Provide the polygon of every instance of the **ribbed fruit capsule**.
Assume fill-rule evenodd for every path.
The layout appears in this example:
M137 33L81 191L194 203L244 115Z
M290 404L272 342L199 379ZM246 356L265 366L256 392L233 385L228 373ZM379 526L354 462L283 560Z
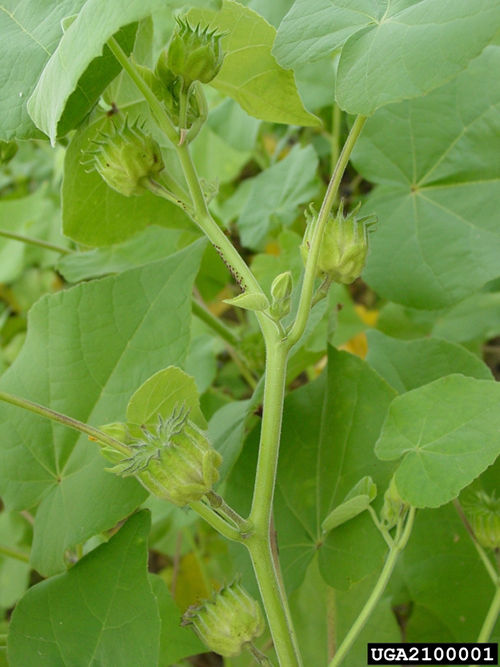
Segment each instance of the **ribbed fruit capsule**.
M368 252L368 230L376 221L376 217L372 215L361 218L356 217L360 205L345 217L343 210L343 202L341 202L336 215L331 215L326 224L318 259L317 268L319 274L328 277L331 281L346 284L350 284L360 276L365 264ZM301 249L302 257L305 264L309 252L315 220L309 222Z
M496 498L495 494L489 495L483 491L478 491L472 499L463 503L463 508L470 523L478 543L485 548L494 549L500 549L500 498Z
M243 649L264 631L265 625L262 613L259 605L237 581L220 590L214 597L203 602L200 606L189 608L183 616L183 625L193 625L194 629L202 641L213 651L225 657L233 657L239 655Z
M166 48L160 55L156 68L156 73L159 78L168 82L172 75L182 77L184 89L188 89L192 82L197 81L204 83L210 82L218 73L223 64L224 55L220 41L223 35L214 30L209 32L208 27L202 29L200 25L192 27L187 20L178 19L176 28Z
M179 506L185 506L191 502L200 500L213 486L219 479L218 469L222 461L220 454L214 449L204 433L188 418L189 410L178 404L166 420L160 416L154 433L143 427L144 439L132 441L129 447L134 451L131 456L120 462L110 470L122 476L135 476L149 492L160 498L168 500Z
M96 141L97 149L91 153L93 166L109 186L121 194L126 196L139 195L146 192L145 180L156 176L164 168L164 164L160 148L156 141L151 137L146 135L136 124L130 127L126 121L121 129L114 128L114 133L108 135L103 133L101 140Z

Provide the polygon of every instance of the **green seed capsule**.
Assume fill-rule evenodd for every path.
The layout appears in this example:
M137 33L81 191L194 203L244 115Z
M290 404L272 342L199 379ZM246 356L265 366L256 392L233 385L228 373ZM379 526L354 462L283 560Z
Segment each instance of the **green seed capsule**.
M177 77L182 77L184 89L188 89L191 84L196 81L207 83L213 80L222 66L224 55L220 41L222 37L216 30L209 32L208 27L202 29L200 25L193 27L188 22L178 19L176 28L167 47L161 54L157 63L156 72L158 77L168 83L171 78L172 74Z
M199 607L193 607L188 609L183 618L183 625L192 624L197 634L209 649L225 657L233 657L239 655L248 643L263 633L265 625L259 604L246 591L239 583L235 582L221 589L212 599L204 601Z
M154 433L144 428L144 440L135 440L129 445L135 452L110 470L122 476L135 476L149 492L160 498L168 500L179 506L185 506L191 502L200 500L213 486L219 479L218 469L222 461L220 454L214 449L205 435L188 417L188 410L178 404L168 419L158 418L158 424Z
M103 135L102 141L96 142L98 149L92 153L93 157L93 166L109 186L121 194L126 196L139 195L147 191L143 181L149 178L154 178L164 168L164 164L159 145L151 137L146 135L136 124L130 128L126 121L121 129L115 128L114 133L110 135Z
M359 219L355 216L359 209L360 205L349 214L344 216L342 201L336 215L330 216L326 224L317 264L318 273L337 283L350 284L360 276L365 264L368 252L368 230L376 221L375 216L367 216ZM315 220L309 222L301 249L302 257L305 264L309 252Z

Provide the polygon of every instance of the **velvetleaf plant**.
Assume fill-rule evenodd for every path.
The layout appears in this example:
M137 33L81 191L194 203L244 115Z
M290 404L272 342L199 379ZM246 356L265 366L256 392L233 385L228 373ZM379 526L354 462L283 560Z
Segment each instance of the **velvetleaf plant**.
M11 665L188 665L190 656L216 651L225 666L364 665L367 642L488 642L500 638L500 505L499 501L500 391L497 381L500 326L500 165L499 0L281 0L277 1L75 0L18 3L10 0L0 14L4 62L0 125L0 299L0 497L0 598L3 611L0 662Z

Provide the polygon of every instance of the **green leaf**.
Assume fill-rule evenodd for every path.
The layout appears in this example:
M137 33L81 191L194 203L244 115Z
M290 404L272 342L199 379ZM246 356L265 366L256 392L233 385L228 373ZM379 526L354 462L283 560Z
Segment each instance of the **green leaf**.
M356 619L364 603L374 586L378 573L367 578L347 591L338 591L326 586L319 571L317 555L307 570L304 582L290 597L291 611L295 626L305 665L328 665L328 649L333 639L338 647ZM382 597L353 646L349 651L342 663L345 667L358 667L366 662L366 642L393 642L402 640L391 606L391 597L387 594Z
M46 265L52 264L57 257L57 252L42 249L42 248L2 237L2 231L51 242L64 248L68 243L58 231L57 224L58 212L47 192L47 188L42 186L33 194L16 199L0 201L0 282L11 283L18 279L27 265L32 264Z
M433 335L457 342L464 342L479 339L485 341L500 335L500 292L481 292L466 299L452 307L437 317L433 329Z
M222 456L222 462L220 474L223 481L226 478L239 456L242 449L245 433L245 428L252 405L251 399L244 401L234 401L220 408L211 418L209 422L208 435L210 441L214 447Z
M285 67L290 67L319 60L330 54L343 45L347 38L361 28L371 24L375 25L382 17L387 5L376 0L295 0L294 4L285 16L279 26L273 52L279 63Z
M157 602L151 590L147 570L147 540L150 524L149 512L143 511L132 516L108 543L98 547L83 558L67 572L40 583L31 588L18 604L13 612L8 641L9 658L12 667L23 667L36 664L42 667L84 664L156 665L158 661L160 638L160 621Z
M6 391L49 406L70 416L95 425L124 420L127 402L138 385L167 363L183 364L189 345L191 287L199 264L202 246L198 243L162 261L112 277L81 285L41 299L30 312L27 341L15 362L2 376L1 387ZM131 511L145 498L145 491L133 480L124 480L105 472L106 462L95 445L76 432L14 407L1 404L0 409L1 470L0 489L5 505L13 509L31 508L39 504L36 514L32 566L44 575L62 570L64 551L98 532L109 528Z
M368 200L367 211L376 211L380 224L373 237L364 278L380 295L404 305L427 310L445 307L462 300L499 274L500 233L497 214L500 201L500 112L500 81L490 75L500 67L500 47L488 47L466 71L449 84L421 99L380 110L367 124L353 158L355 165L365 178L379 184Z
M389 404L396 393L358 357L330 348L327 375L292 393L286 400L285 405L277 486L276 519L279 546L286 584L292 589L301 583L305 569L315 553L319 553L319 563L323 578L334 588L346 589L380 567L387 548L368 514L364 513L339 527L325 538L320 524L330 511L342 502L347 494L363 475L369 475L380 489L387 488L393 466L377 462L373 449ZM376 509L380 505L382 498L375 500Z
M14 606L28 587L31 568L30 564L4 554L1 547L6 547L25 554L29 553L30 538L27 521L17 513L1 511L0 515L0 609L8 609Z
M156 575L149 575L152 588L157 600L161 620L160 653L159 666L164 667L174 664L184 658L206 652L206 647L198 638L191 628L181 626L181 615L163 579Z
M46 0L42 2L28 3L17 0L5 0L0 8L0 32L2 39L0 46L0 59L2 66L0 77L0 88L2 92L0 107L0 140L7 140L14 138L23 139L40 136L27 112L26 103L34 88L46 63L57 46L62 33L61 19L78 11L84 3L84 0Z
M148 264L174 254L179 248L182 230L161 228L152 225L123 243L107 247L72 253L63 257L57 264L57 270L68 282L73 283L124 271Z
M207 424L199 405L199 397L194 378L175 366L171 366L156 373L142 384L131 397L127 407L127 423L140 432L140 427L144 426L153 431L158 423L158 416L168 418L178 403L184 404L189 410L189 418L197 424L200 428L205 429Z
M223 300L226 304L248 310L255 311L263 311L269 308L269 302L267 298L264 294L260 293L245 292L233 298Z
M409 341L403 341L391 338L378 331L372 330L367 333L368 345L367 362L390 384L400 393L415 389L447 375L458 373L479 379L491 380L492 376L490 371L484 363L469 351L459 345L442 340L426 338Z
M233 99L225 99L221 104L209 112L207 123L211 130L219 136L223 141L236 150L244 152L251 152L254 148L255 143L260 125L260 121L247 114ZM213 178L214 174L210 174Z
M41 77L28 102L28 110L36 125L49 136L50 140L54 144L58 131L58 125L70 97L92 61L100 56L106 43L121 27L138 21L161 7L163 3L159 0L131 0L124 4L115 0L107 1L104 6L99 0L87 0L76 18L67 29L44 69ZM106 62L105 76L102 76L102 69L92 71L88 76L94 87L92 101L96 100L104 88L120 70L109 55ZM73 98L74 106L80 110L85 102ZM100 85L96 85L96 78Z
M500 385L494 382L456 375L450 375L418 388L394 399L391 405L379 439L374 450L381 460L403 459L396 472L396 485L403 499L415 507L438 507L457 497L461 489L469 484L494 461L500 453L500 412L498 408L500 397Z
M253 184L238 221L238 225L243 245L250 248L260 248L271 230L281 225L290 225L297 216L299 206L308 202L316 196L318 189L318 183L316 177L316 171L318 164L318 158L312 146L304 148L296 145L284 159L265 170L253 179Z
M338 69L336 95L339 106L350 114L370 115L378 108L394 102L424 95L433 89L445 83L464 69L473 58L479 55L486 45L491 42L500 25L500 6L496 0L477 0L473 3L468 0L421 0L416 3L405 0L401 3L377 3L385 12L378 22L370 21L366 28L359 30L349 38L343 47Z
M176 228L190 225L187 216L175 205L148 192L140 196L125 197L109 187L95 170L90 171L82 164L86 152L95 148L92 143L100 131L105 130L112 122L105 114L92 119L89 124L79 129L74 135L66 152L64 167L64 177L62 194L63 230L65 234L77 242L85 245L102 246L122 242L148 226L154 224L169 228Z
M187 18L194 24L209 24L211 30L215 28L228 34L222 39L222 45L226 54L223 65L218 75L210 84L236 101L252 116L268 121L306 126L320 126L320 120L305 109L298 93L292 72L280 67L271 53L276 31L267 21L253 11L232 0L224 0L221 11L217 13L192 9Z
M400 572L412 609L407 624L407 641L476 641L493 595L492 583L479 557L470 537L452 505L437 509L417 512L411 538L399 561ZM500 626L498 622L497 631L491 639L499 638Z
M323 521L321 525L322 531L326 533L354 518L366 510L376 496L377 492L376 486L371 478L367 476L360 480L346 496L343 502L332 510Z

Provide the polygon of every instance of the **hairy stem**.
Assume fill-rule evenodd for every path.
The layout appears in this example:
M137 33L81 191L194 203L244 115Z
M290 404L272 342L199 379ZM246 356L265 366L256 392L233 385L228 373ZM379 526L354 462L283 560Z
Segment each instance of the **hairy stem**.
M73 418L31 401L13 395L6 392L0 391L0 400L29 411L33 413L64 425L87 435L92 439L107 445L111 448L127 456L132 454L133 450L123 443L110 436L98 429Z
M73 252L71 250L42 240L17 234L9 231L0 229L0 236L5 238L21 242L25 244L33 245L41 248L62 254L70 254Z
M288 347L291 348L301 337L305 330L312 304L316 274L316 268L318 261L324 230L333 205L345 170L356 141L360 134L366 121L366 117L359 115L355 120L331 177L314 229L308 255L297 314L293 325L288 337Z
M285 385L287 358L287 348L275 333L274 341L267 340L266 373L260 443L251 512L249 518L253 525L254 533L245 543L249 550L268 620L271 633L280 665L288 667L299 667L302 663L287 601L281 582L281 577L277 569L279 565L273 557L270 535L274 492L278 458Z
M415 508L410 508L403 531L401 520L398 525L399 535L397 534L393 545L390 550L380 575L370 595L363 608L344 639L334 657L329 664L329 667L336 667L341 664L347 653L357 638L381 597L389 581L397 561L399 555L406 545L410 536L412 530L415 513Z

